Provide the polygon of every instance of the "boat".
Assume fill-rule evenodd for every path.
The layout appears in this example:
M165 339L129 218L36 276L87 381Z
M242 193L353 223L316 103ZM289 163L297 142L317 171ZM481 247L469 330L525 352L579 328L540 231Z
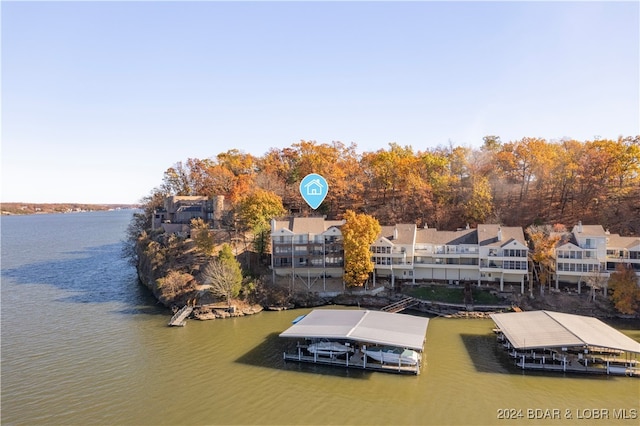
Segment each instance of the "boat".
M308 345L307 349L310 353L319 355L332 356L342 355L352 351L351 347L341 343L332 341L321 341Z
M306 315L301 315L297 317L292 321L292 324L296 324L303 319Z
M418 364L420 359L418 352L412 350L389 346L375 346L364 349L364 353L371 358L381 363L392 364L409 365L414 366Z

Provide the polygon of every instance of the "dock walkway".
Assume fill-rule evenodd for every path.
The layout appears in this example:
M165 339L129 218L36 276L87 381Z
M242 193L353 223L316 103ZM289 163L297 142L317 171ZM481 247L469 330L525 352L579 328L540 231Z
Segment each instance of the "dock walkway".
M186 324L186 320L193 310L192 306L185 305L185 306L175 313L167 325L171 326L183 326Z
M396 302L395 302L380 309L383 311L392 313L396 313L409 308L416 305L421 302L417 299L412 297L408 297Z
M399 301L390 304L380 309L385 312L396 313L411 308L416 308L420 311L440 316L446 316L458 312L481 312L502 311L514 309L512 305L491 305L469 304L462 304L442 302L421 299L413 297L406 297Z

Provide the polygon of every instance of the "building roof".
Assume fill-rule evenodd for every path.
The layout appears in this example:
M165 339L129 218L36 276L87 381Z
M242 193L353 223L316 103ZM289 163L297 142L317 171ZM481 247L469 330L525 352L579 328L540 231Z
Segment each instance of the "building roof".
M418 230L416 234L416 243L429 244L455 245L466 244L470 244L474 245L478 244L476 229L466 229L454 231L440 231L434 228L424 228Z
M394 244L404 244L411 245L415 243L416 225L414 224L395 224L397 225L386 226L382 226L379 236L385 238Z
M428 324L428 318L401 314L397 314L379 311L356 310L315 309L299 321L280 334L280 337L342 339L375 344L388 345L422 351Z
M594 237L602 237L606 236L606 232L602 225L583 225L581 222L573 227L572 232L575 235L579 235L587 237L589 236Z
M495 313L490 316L515 349L521 349L586 346L612 349L635 353L640 353L640 343L639 343L599 320L595 318L577 315L547 311L531 311L527 312Z
M292 217L287 219L275 220L274 219L272 232L282 229L288 229L297 235L306 234L312 234L317 235L321 234L332 227L339 227L345 224L345 220L326 220L322 217Z
M509 227L496 224L478 224L477 227L479 245L484 246L495 246L499 247L504 245L504 243L512 239L517 241L524 245L526 245L523 229L520 227Z
M607 248L612 248L633 249L640 246L640 237L624 237L617 234L610 234L608 238L607 244Z

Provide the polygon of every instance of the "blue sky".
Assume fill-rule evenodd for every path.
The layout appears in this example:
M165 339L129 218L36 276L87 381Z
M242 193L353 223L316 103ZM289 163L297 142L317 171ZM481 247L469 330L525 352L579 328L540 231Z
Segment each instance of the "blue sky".
M191 157L208 158L233 148L259 156L272 147L285 147L301 140L355 142L360 152L387 148L390 141L422 150L444 145L479 147L485 135L499 135L504 143L530 136L551 140L567 137L583 140L640 135L640 10L638 2L402 2L38 2L2 2L2 201L113 203L134 203L158 186L167 167Z

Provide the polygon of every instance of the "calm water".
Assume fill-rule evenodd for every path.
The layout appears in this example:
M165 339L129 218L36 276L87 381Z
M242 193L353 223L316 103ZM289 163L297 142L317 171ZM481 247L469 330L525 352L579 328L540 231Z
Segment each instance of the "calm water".
M638 419L614 419L613 410L639 410L640 380L620 377L593 377L526 374L512 368L496 348L491 321L431 319L427 336L426 366L420 376L401 376L286 363L280 358L286 344L276 336L304 311L266 312L250 317L206 322L189 321L185 328L167 328L169 312L158 306L148 292L137 283L135 272L120 256L121 242L131 211L19 217L2 217L1 360L1 420L3 425L63 425L315 424L638 424ZM500 409L522 410L522 418L511 420L497 419ZM559 410L561 419L537 419L535 410ZM590 420L596 409L608 409L608 419ZM622 324L619 329L640 341L640 332ZM566 409L573 419L566 421Z

